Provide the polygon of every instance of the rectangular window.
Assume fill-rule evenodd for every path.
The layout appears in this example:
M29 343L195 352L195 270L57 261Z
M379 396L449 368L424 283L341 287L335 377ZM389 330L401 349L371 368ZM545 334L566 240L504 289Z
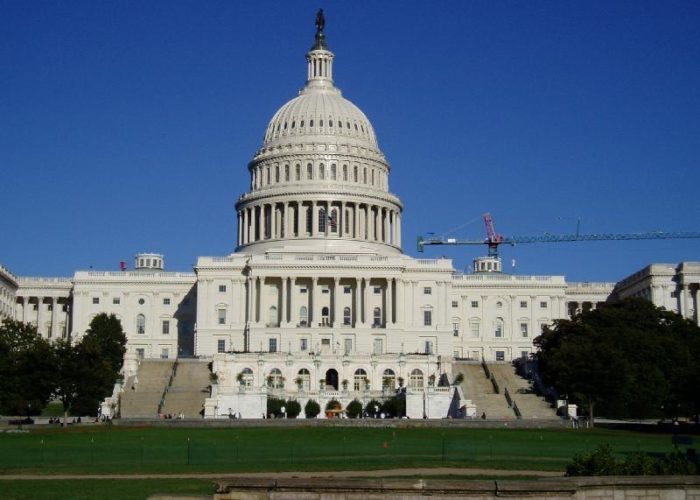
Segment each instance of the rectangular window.
M502 325L499 323L498 323L495 328L495 337L499 338L503 336Z
M100 301L99 297L93 297L92 299L92 303L95 304L99 304L100 302Z
M346 354L346 355L351 353L353 349L353 343L352 338L347 338L345 339L344 340L344 354Z
M322 338L321 341L321 345L327 347L331 346L330 345L330 338Z
M345 286L344 289L344 294L351 294L352 292L352 287L348 286Z
M430 310L425 310L424 313L424 326L431 326L432 324L432 311Z
M321 290L322 294L329 294L330 292L331 291L327 288L324 288Z
M143 348L137 348L136 351L137 356L139 360L143 360L145 356L145 349Z
M379 338L375 338L373 344L373 351L375 355L383 354L383 339Z
M456 322L454 322L453 325L453 336L455 337L459 337L459 328L460 324Z
M433 342L431 341L425 341L424 346L424 353L427 354L433 354Z
M373 293L376 294L381 294L382 292L382 288L380 287L374 287L373 289Z
M432 288L430 287L424 287L423 290L424 295L431 295L432 293Z
M480 324L478 323L471 323L470 326L471 336L474 338L478 338L480 335Z
M452 304L452 308L458 308L459 306L459 305L458 301L452 301L451 306Z
M524 358L528 358L529 356L529 352L527 351L521 351L521 357Z
M119 305L120 303L120 299L119 297L115 297L114 299L113 297L113 304L115 305Z
M479 302L477 301L471 301L471 307L474 308L478 308L479 306Z
M273 353L276 352L277 352L277 339L275 338L269 338L269 352Z
M307 292L307 288L300 288L299 291L302 294L306 294Z
M526 323L521 323L520 326L522 337L528 337L528 324Z
M496 361L504 361L505 359L505 352L503 351L496 351Z
M218 324L222 325L226 324L226 309L219 309L218 312Z
M169 357L169 349L167 348L162 348L160 358L163 359L168 359Z
M303 351L307 351L308 349L308 339L304 338L300 339L300 350Z
M226 352L225 343L226 342L225 339L220 339L218 340L217 341L217 352L220 353L224 353Z
M527 301L520 301L520 308L527 308Z
M166 305L170 305L171 301L170 302L170 298L164 298L163 300L163 304Z
M226 285L219 285L218 288L219 292L226 292Z
M163 320L162 323L162 334L166 335L170 333L170 321L168 320Z

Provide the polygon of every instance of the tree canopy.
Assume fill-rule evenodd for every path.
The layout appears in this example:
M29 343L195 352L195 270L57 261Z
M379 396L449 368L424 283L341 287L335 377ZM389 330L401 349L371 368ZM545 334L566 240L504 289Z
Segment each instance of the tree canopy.
M692 322L641 299L629 299L613 304L607 304L594 310L584 312L569 320L557 320L553 327L544 327L542 335L533 340L538 349L537 358L543 380L588 409L590 418L594 418L594 410L609 417L630 418L648 418L697 414L700 398L695 388L700 380L700 369L695 361L700 355L700 329Z

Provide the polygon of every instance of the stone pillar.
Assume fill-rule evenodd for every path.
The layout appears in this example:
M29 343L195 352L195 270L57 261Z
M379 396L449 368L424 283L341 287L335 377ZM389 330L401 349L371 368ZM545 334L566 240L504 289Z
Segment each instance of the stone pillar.
M326 201L325 204L326 205L325 210L324 232L324 236L327 238L330 232L330 222L331 208L332 206L330 201Z
M399 277L396 281L396 286L397 300L395 316L396 316L396 324L403 325L404 321L405 304L404 293L404 281Z
M311 235L312 237L316 236L316 235L318 231L318 207L316 203L312 202L311 206L312 218L311 231Z
M319 301L318 284L318 277L312 277L312 287L310 295L309 318L309 327L316 327L318 320L321 316L317 314L317 306Z
M339 278L335 277L333 279L332 300L330 310L330 316L329 320L332 327L337 327L342 323L338 321L338 308L339 300L338 302L339 284ZM340 314L341 319L343 314Z
M688 297L690 293L689 288L687 284L681 284L681 302L680 306L681 310L681 314L685 319L690 319L689 297Z
M375 234L374 228L376 220L371 206L368 205L367 208L368 228L367 235L367 239L374 242L374 232Z
M371 325L371 318L369 315L370 311L369 310L369 299L368 301L370 283L368 278L364 278L363 301L363 311L364 315L363 319L364 319L363 323L366 325Z
M290 204L288 201L284 203L284 217L283 232L280 237L286 238L290 238L291 234L290 227Z
M57 297L51 297L52 305L51 325L49 333L47 331L49 339L53 335L58 336L58 329L57 331L58 323L58 318L60 313L58 299Z
M358 237L359 239L359 205L357 202L354 205L353 220L353 233L352 237L357 239Z
M401 245L401 215L397 212L396 216L397 216L396 226L397 232L397 239L396 246L400 247Z
M356 285L355 286L354 306L353 311L354 321L353 326L356 328L362 324L362 318L360 305L361 303L360 299L361 291L361 278L355 278Z
M293 325L297 325L299 323L298 312L296 309L294 300L296 287L297 278L290 278L289 281L290 281L289 298L289 323Z
M270 205L271 210L270 211L271 224L270 239L277 239L277 224L276 203L272 202Z
M39 334L42 334L43 328L43 319L44 314L43 307L43 303L44 297L40 295L37 299L37 330Z
M256 275L250 279L249 283L250 283L249 289L250 297L250 313L249 320L251 324L257 324L257 285L258 279Z
M279 318L281 326L287 326L289 322L288 321L288 314L287 293L288 277L281 277L280 306L280 318Z
M387 209L383 209L383 242L386 243L390 243L389 232L389 210Z
M22 322L27 323L29 315L28 314L30 303L29 304L30 297L26 296L24 296L22 302L23 305L22 310Z
M393 300L394 296L393 291L393 278L387 278L386 297L386 314L385 325L388 326L393 324Z
M263 326L267 324L269 317L267 309L268 308L265 291L266 291L265 282L265 276L260 276L259 287L259 323L263 325Z

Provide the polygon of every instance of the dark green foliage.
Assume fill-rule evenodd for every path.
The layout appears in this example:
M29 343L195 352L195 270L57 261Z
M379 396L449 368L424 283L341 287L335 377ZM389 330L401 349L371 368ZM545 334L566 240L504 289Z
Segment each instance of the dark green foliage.
M636 452L629 455L625 459L616 458L613 454L612 447L608 444L598 446L593 453L575 455L572 463L567 465L566 472L567 476L592 476L615 475L691 475L700 472L698 465L690 460L678 450L671 453L658 456L653 456L646 453Z
M39 415L48 402L53 391L53 376L55 361L50 344L38 334L34 325L8 319L4 319L0 325L0 413L12 415Z
M405 405L405 399L400 395L398 396L394 396L386 400L382 403L381 410L386 416L391 417L400 417L405 416L406 412Z
M295 400L287 400L285 405L286 413L287 417L294 419L301 413L301 406L299 402Z
M53 346L56 359L56 394L64 405L64 411L80 415L95 415L100 402L112 393L113 387L122 365L126 342L126 337L116 316L102 313L94 317L86 333L77 343L73 344L66 340L59 340Z
M355 399L349 403L346 408L346 412L349 418L357 418L361 416L363 408L361 402Z
M286 400L272 397L268 397L267 402L267 413L268 417L273 418L278 418L282 416L282 412L281 407L285 406Z
M305 418L315 418L321 412L320 405L314 400L308 400L304 408Z
M364 412L370 417L374 418L378 417L378 416L382 409L382 404L379 400L371 399L365 406Z
M337 408L341 408L343 406L337 400L333 399L332 399L327 402L325 409L326 411L333 410Z
M584 405L592 419L596 412L610 417L629 418L649 418L697 414L700 401L700 391L694 390L700 377L700 367L695 361L700 355L700 328L676 314L657 307L645 300L629 299L580 314L571 320L556 320L554 328L544 327L542 335L535 339L540 372L545 382L556 387L572 401Z

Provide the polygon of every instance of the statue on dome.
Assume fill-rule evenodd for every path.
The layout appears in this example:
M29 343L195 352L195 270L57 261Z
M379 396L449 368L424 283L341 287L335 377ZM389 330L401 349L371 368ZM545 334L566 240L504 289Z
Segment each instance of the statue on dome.
M325 16L323 10L324 9L319 9L316 15L315 25L317 29L317 33L322 33L324 29L325 25Z

